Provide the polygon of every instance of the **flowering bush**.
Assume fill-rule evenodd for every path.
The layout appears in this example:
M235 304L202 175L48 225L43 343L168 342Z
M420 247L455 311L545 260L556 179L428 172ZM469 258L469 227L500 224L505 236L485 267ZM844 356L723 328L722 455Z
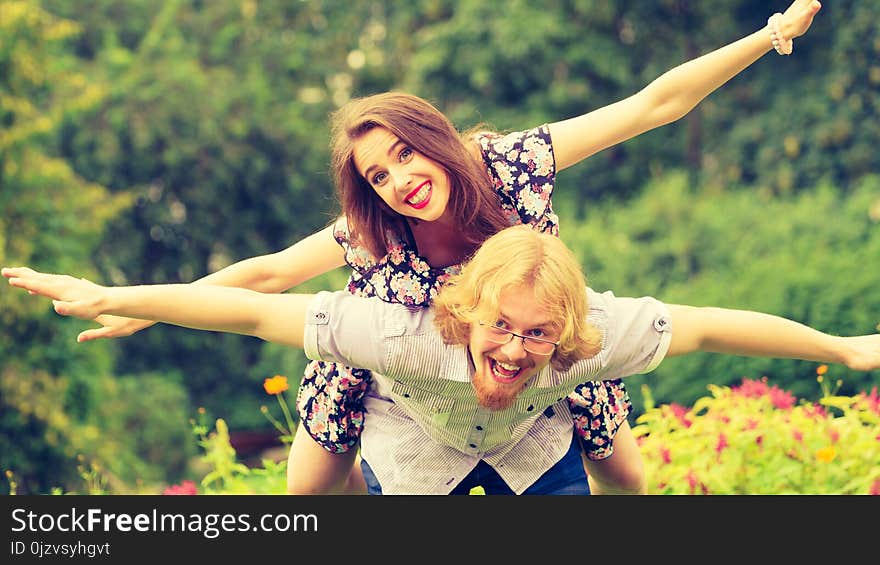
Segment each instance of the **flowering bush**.
M634 428L645 461L649 492L653 494L880 494L880 396L876 387L852 397L838 396L824 383L827 367L823 365L817 370L824 395L817 403L797 400L791 393L769 385L766 377L760 380L743 379L742 385L730 387L708 386L712 396L698 399L690 409L673 404L647 408ZM650 391L645 391L646 404L650 403Z
M877 387L852 397L838 396L826 383L827 366L821 365L817 371L823 395L817 404L799 400L791 393L769 384L767 378L757 380L743 379L740 385L732 387L710 386L711 396L698 399L690 409L674 404L651 407L649 391L642 391L649 405L634 428L644 458L651 494L880 494L880 397ZM248 468L237 462L224 421L218 418L214 431L203 425L195 426L209 471L202 480L200 490L206 494L227 493L284 494L286 461L276 463L265 459L261 468ZM287 390L286 383L276 376L263 383L267 393L279 395ZM478 487L470 494L483 494ZM294 429L289 425L283 432Z

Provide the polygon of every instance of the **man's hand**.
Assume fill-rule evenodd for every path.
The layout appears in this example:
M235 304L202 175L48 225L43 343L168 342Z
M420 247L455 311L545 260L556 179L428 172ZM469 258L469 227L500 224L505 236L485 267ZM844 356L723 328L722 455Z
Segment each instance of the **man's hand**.
M129 336L156 323L154 321L110 315L98 315L94 320L103 327L97 328L93 328L82 332L78 335L77 342L83 342L106 338L116 338Z
M861 371L871 371L880 368L880 334L867 335L850 337L841 337L846 352L844 355L844 361L847 367L854 370Z

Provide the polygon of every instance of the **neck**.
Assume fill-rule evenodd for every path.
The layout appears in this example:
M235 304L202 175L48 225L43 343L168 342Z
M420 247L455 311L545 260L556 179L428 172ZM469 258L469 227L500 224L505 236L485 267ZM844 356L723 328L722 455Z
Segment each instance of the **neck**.
M429 222L408 219L410 228L418 253L427 260L430 265L435 268L441 268L460 263L464 261L472 250L460 237L460 228L444 218Z

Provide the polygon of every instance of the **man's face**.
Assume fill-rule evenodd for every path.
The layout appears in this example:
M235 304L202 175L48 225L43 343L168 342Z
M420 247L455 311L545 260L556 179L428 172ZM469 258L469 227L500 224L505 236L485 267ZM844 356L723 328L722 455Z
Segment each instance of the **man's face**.
M549 363L552 354L541 355L526 350L523 339L515 336L505 344L498 344L497 332L493 332L486 326L474 322L471 327L469 350L475 369L473 384L479 403L484 407L494 410L501 410L511 405L528 381ZM502 293L499 302L500 311L496 319L481 321L488 325L514 332L520 335L554 341L558 341L558 331L549 316L537 302L533 288L527 285L506 288Z

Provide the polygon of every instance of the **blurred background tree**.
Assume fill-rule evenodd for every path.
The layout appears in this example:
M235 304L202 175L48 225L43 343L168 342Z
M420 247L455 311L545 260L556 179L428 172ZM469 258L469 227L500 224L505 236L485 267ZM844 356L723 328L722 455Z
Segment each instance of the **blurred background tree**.
M480 123L505 132L577 115L633 94L667 69L761 28L788 1L722 0L709 4L685 0L572 0L484 2L478 0L336 1L176 0L0 1L0 259L3 264L27 264L119 284L189 282L243 258L280 250L331 221L338 212L328 174L328 114L352 97L398 88L429 98L463 130ZM565 240L578 252L593 285L623 294L652 294L671 302L757 308L795 318L833 333L869 333L878 321L877 260L879 125L876 121L880 79L880 5L871 2L829 1L790 58L769 54L713 94L684 119L602 152L561 174L554 200ZM124 484L176 479L184 472L192 444L185 420L197 405L226 419L233 431L264 427L262 379L280 372L296 384L306 360L300 352L244 337L157 326L129 338L77 346L73 338L86 324L58 318L41 303L0 291L2 398L2 466L15 470L26 489L40 491L76 480L75 454L85 453ZM814 374L808 363L751 361L710 355L666 362L649 380L658 402L685 402L705 393L705 386L763 373L801 394ZM343 268L300 287L305 290L341 288L348 273ZM849 387L877 383L877 375L846 374Z
M18 300L11 292L0 295L0 409L0 467L14 470L22 492L45 492L50 486L67 487L78 484L79 472L99 467L108 481L118 487L142 481L162 481L184 470L191 443L185 430L187 395L178 382L140 379L134 388L125 378L114 379L114 346L108 343L79 348L74 340L80 325L71 320L60 319L41 301ZM1 2L0 7L0 102L0 121L3 125L0 141L0 264L24 264L97 278L93 254L103 236L103 226L131 203L127 192L111 194L104 186L77 173L59 153L58 133L62 123L101 104L108 91L101 82L92 81L78 70L79 62L65 51L64 44L81 29L74 21L58 17L29 2ZM136 414L139 397L164 403L165 421ZM151 446L167 444L180 441L177 451L151 450Z

